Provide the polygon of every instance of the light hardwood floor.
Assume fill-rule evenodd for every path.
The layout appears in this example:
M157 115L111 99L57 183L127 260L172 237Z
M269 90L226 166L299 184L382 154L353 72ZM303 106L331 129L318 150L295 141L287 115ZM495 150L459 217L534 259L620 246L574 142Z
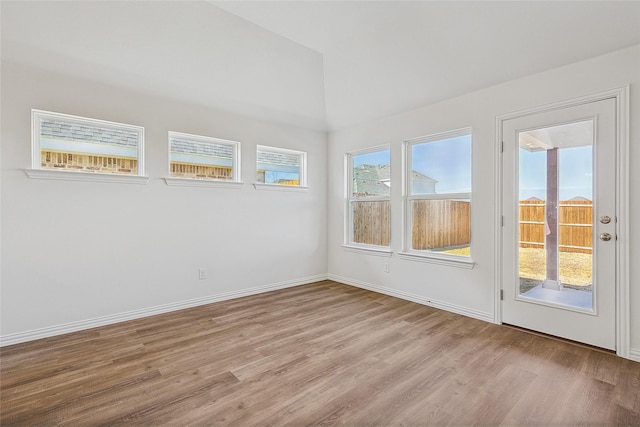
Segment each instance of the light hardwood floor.
M640 425L640 365L609 353L492 324L329 281L312 284L204 306L3 348L1 354L1 425L239 425L511 425Z

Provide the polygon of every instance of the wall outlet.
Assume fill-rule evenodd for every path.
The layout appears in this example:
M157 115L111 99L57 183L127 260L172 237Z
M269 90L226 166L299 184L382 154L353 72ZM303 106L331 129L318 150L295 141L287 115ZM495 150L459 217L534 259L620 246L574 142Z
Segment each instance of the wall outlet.
M202 280L207 278L207 269L205 268L199 268L198 273L199 280Z
M385 263L384 266L384 271L385 273L389 273L390 271L390 263Z

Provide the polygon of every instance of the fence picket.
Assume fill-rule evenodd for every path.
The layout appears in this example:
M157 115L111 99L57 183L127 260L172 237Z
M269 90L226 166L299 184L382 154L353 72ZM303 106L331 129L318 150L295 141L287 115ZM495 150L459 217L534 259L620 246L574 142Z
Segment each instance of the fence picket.
M446 200L414 200L411 205L411 211L413 227L412 238L412 249L421 250L439 248L447 248L468 245L470 241L470 203L466 201ZM561 201L559 205L560 237L560 251L565 252L592 253L592 220L593 210L591 201L575 201ZM386 201L363 201L353 203L353 241L359 243L384 246L388 246L390 241L390 203ZM545 239L545 201L520 200L520 247L543 248Z

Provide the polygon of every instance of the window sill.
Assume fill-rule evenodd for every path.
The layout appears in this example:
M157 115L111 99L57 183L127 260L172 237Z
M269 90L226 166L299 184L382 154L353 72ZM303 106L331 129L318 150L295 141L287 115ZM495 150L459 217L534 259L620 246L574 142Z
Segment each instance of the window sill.
M280 185L276 184L254 183L253 185L256 190L280 191L307 192L309 189L309 187L298 186Z
M240 189L244 183L241 182L229 181L203 180L184 178L165 177L164 180L167 186L173 186L200 187L227 188L228 189Z
M391 257L393 252L390 249L382 247L370 245L351 245L345 244L341 246L347 251L364 254L378 256L387 257Z
M101 173L77 172L37 169L25 169L25 173L29 178L34 179L60 180L75 181L103 182L114 183L136 184L145 185L149 182L149 177L144 176L130 175L107 174Z
M475 265L474 261L467 257L440 254L409 252L401 252L397 255L402 259L437 264L468 269L473 269Z

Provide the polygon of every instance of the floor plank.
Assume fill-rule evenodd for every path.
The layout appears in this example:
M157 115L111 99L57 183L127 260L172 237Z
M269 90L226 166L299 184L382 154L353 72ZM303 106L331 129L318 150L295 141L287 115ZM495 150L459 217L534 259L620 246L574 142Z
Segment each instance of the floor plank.
M640 425L640 365L596 349L488 323L330 281L311 284L203 306L2 348L0 352L0 425L293 425L363 425Z

